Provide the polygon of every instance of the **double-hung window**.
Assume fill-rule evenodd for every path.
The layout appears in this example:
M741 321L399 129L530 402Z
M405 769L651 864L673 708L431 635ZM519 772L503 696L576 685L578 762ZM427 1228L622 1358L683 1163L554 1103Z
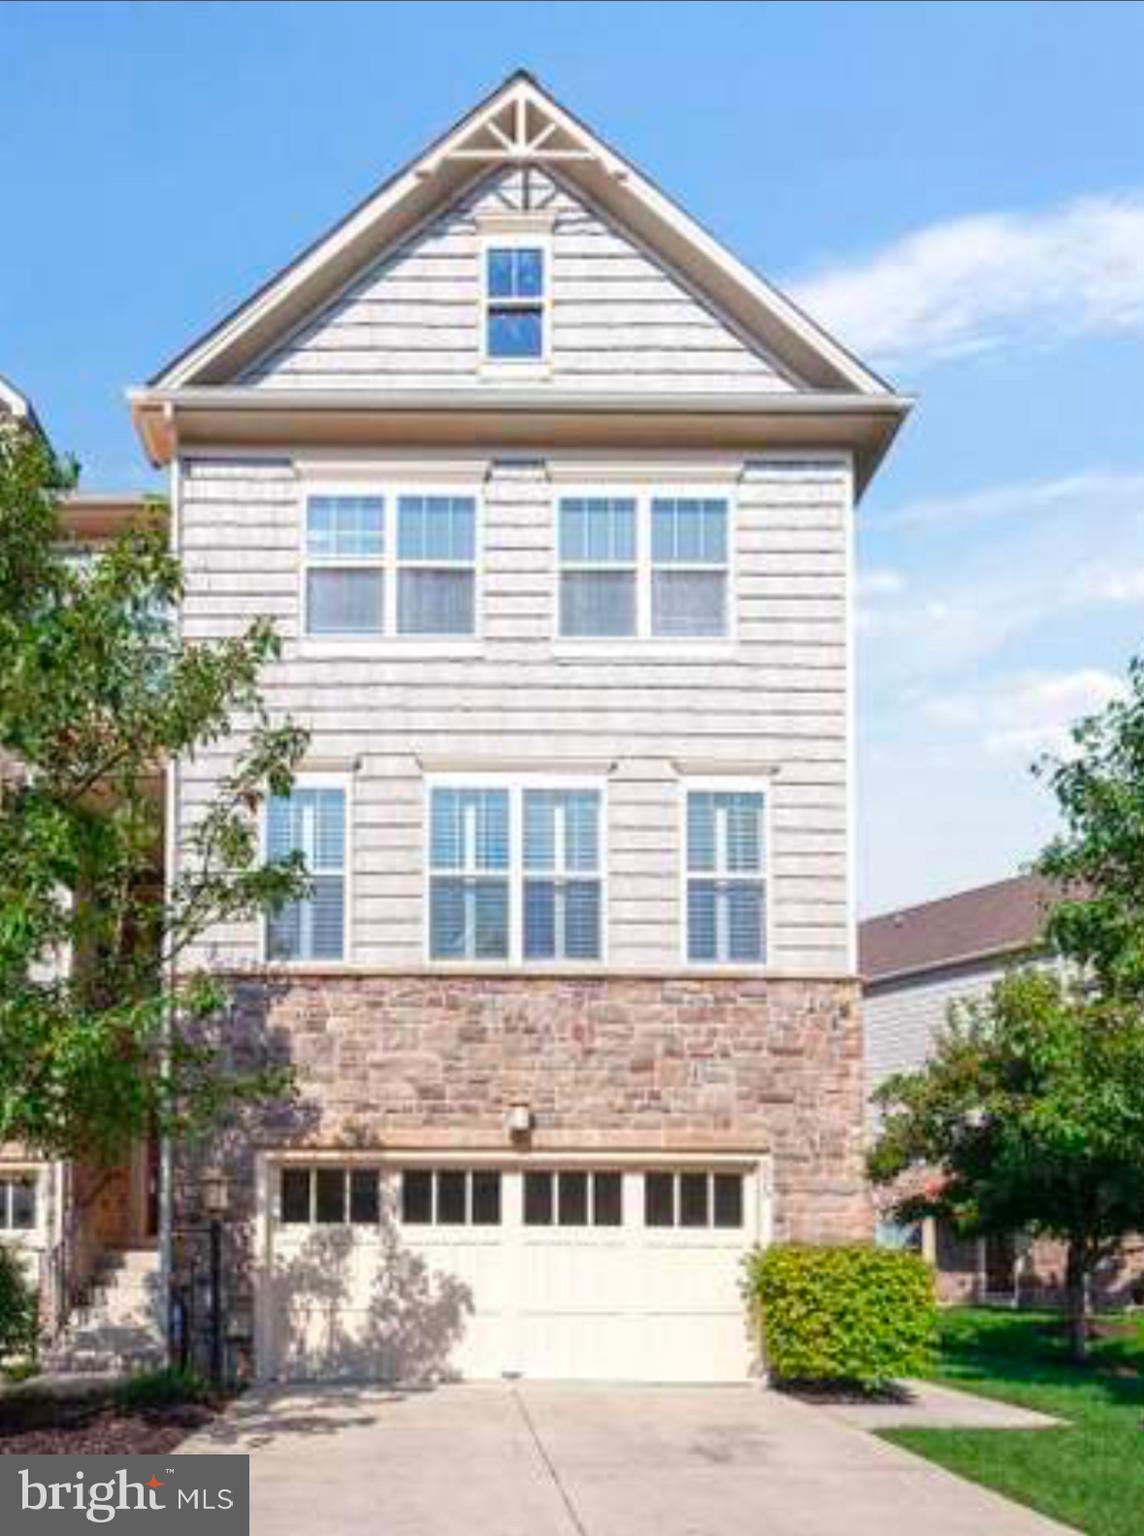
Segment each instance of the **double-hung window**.
M497 240L484 248L485 335L484 348L486 358L493 362L513 363L543 360L546 354L546 307L547 263L545 247L532 241Z
M471 496L402 494L398 498L398 585L397 628L400 635L472 635L475 631L475 503Z
M635 635L637 627L636 501L632 497L567 497L560 501L558 538L560 565L560 635L572 637L602 637Z
M720 637L726 633L727 573L727 501L716 498L655 498L651 501L651 627L653 635L669 637Z
M347 956L347 791L345 785L302 779L297 782L289 795L271 797L267 806L267 856L278 861L292 854L301 854L309 882L309 893L268 916L266 928L266 955L272 961L343 961Z
M689 963L758 964L767 960L765 795L762 791L742 788L690 788L686 797L686 953Z
M585 786L505 780L493 783L435 782L429 789L429 875L428 948L432 960L521 961L596 961L603 957L603 815L601 790Z
M476 634L476 498L472 495L398 490L381 494L310 494L305 503L304 634L320 640L347 640L387 637L462 637Z
M559 567L558 632L561 639L584 640L624 637L664 642L722 639L730 635L730 506L726 496L569 493L559 497L557 509L557 543Z
M306 581L305 604L307 633L317 636L381 635L384 629L386 601L384 562L384 499L379 496L314 495L308 498L306 512Z

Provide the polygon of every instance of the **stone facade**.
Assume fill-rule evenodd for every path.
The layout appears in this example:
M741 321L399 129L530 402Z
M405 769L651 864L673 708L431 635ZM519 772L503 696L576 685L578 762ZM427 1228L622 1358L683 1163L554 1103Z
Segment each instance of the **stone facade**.
M535 1152L742 1152L771 1158L776 1240L841 1241L870 1237L871 1211L863 1167L863 1056L857 984L841 980L799 981L737 976L681 977L451 974L351 975L333 973L235 980L229 1028L242 1053L287 1058L297 1068L297 1101L267 1107L229 1135L226 1156L233 1182L228 1268L237 1283L231 1312L243 1313L255 1155L260 1150L308 1147L363 1150L513 1150L505 1123L511 1105L528 1104L534 1123L528 1146ZM183 1165L180 1221L194 1224L193 1170Z

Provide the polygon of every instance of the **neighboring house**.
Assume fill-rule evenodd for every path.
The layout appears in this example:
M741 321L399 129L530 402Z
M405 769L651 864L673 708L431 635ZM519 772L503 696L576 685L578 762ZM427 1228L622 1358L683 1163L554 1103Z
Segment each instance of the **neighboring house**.
M40 1285L45 1322L51 1335L81 1306L90 1305L97 1280L106 1291L111 1271L125 1265L133 1273L111 1305L125 1326L110 1341L105 1334L100 1342L111 1345L92 1364L112 1363L125 1354L135 1354L148 1335L141 1294L147 1272L157 1278L157 1148L141 1146L118 1168L96 1168L73 1162L44 1160L17 1144L0 1144L0 1241L15 1244L25 1256L27 1271ZM141 517L148 503L143 493L74 492L65 499L62 522L70 551L81 559L97 552L121 527ZM44 433L31 403L8 382L0 378L0 431L12 426ZM0 754L0 783L18 781L22 770L18 761ZM124 1295L130 1290L131 1317L123 1312Z
M186 568L185 636L230 636L260 613L275 619L286 643L265 678L268 703L310 727L313 743L291 798L271 804L264 829L270 851L302 850L315 877L311 896L263 924L220 926L194 958L231 977L235 1050L279 1050L299 1069L299 1101L253 1116L205 1153L172 1148L161 1222L176 1288L192 1293L184 1235L201 1217L204 1167L221 1160L229 1176L228 1335L261 1377L342 1374L731 1379L752 1368L739 1285L743 1250L776 1237L826 1241L867 1236L872 1218L863 1172L864 1098L852 865L852 521L855 506L908 408L898 397L526 75L518 73L131 398L151 461L170 467L174 545ZM188 827L232 759L230 742L170 770L175 872Z
M1017 966L1058 964L1043 949L1043 931L1054 888L1039 876L1023 875L867 919L859 927L859 963L864 986L865 1043L868 1083L871 1092L894 1074L923 1067L953 1004L985 999L996 982ZM980 1300L1012 1303L1056 1300L1062 1291L1064 1254L1059 1244L1012 1234L966 1239L947 1222L928 1219L915 1234L903 1233L888 1222L879 1223L879 1235L884 1242L916 1241L936 1267L939 1295L946 1301ZM1109 1300L1123 1299L1134 1287L1143 1266L1137 1243L1127 1245L1123 1261L1103 1276L1102 1286Z

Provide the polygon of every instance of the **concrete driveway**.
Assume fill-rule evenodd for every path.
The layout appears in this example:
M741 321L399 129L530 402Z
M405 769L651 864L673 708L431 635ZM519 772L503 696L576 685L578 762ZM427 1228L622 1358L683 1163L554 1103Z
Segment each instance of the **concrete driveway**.
M931 1536L1044 1536L1066 1529L903 1452L829 1414L754 1387L644 1388L509 1383L453 1386L423 1393L347 1387L260 1389L247 1394L226 1419L182 1448L186 1451L251 1453L253 1536L593 1536L873 1536L889 1536L910 1528Z

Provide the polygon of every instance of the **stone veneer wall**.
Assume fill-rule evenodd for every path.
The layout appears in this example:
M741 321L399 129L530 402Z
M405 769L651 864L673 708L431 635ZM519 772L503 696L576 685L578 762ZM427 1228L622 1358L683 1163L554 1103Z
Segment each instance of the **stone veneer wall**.
M863 1170L863 1072L858 987L847 981L770 980L751 977L682 978L451 974L325 975L234 981L232 1034L249 1051L271 1047L292 1061L298 1072L300 1101L288 1110L264 1112L241 1136L242 1149L294 1147L510 1149L505 1124L510 1105L525 1102L534 1113L533 1150L548 1152L579 1149L770 1152L774 1162L776 1237L828 1241L869 1236L871 1217Z

